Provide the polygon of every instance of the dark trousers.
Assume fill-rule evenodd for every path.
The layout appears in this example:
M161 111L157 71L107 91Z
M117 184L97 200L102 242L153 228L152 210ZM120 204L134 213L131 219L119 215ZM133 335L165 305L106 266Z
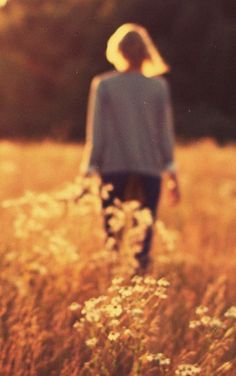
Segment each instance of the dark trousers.
M104 209L112 205L115 198L117 198L124 202L126 188L129 182L129 179L134 176L137 182L140 186L142 190L142 195L143 199L142 201L143 207L149 208L151 212L154 220L156 217L158 204L160 196L161 186L161 177L157 177L149 175L140 174L132 175L128 173L114 173L110 174L101 174L102 184L107 184L109 183L113 185L113 191L111 191L108 198L103 200L102 204ZM153 233L152 226L147 228L143 244L143 247L139 255L147 255L150 249L152 237ZM104 224L106 232L108 236L113 236L113 232L109 225L110 215L104 215Z

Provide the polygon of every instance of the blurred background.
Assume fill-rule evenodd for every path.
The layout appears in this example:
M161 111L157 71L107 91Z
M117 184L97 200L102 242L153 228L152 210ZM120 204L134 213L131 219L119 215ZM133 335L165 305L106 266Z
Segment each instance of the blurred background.
M220 143L236 140L235 111L235 85L232 79L236 63L233 39L236 29L235 23L236 9L234 0L126 0L0 0L0 138L37 140L44 139L53 139L63 141L83 141L85 134L85 122L88 92L91 78L96 74L113 69L105 60L106 41L119 25L126 22L140 23L148 29L163 56L172 68L167 78L170 82L175 115L176 132L178 139L184 141L204 137L212 137Z

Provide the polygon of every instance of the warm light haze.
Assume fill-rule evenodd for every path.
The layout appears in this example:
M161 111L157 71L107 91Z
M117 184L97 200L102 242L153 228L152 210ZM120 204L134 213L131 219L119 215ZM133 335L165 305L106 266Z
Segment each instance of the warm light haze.
M8 2L8 0L0 0L0 7L1 7L5 6Z
M235 67L235 0L149 0L0 0L0 376L236 376L236 118L234 73Z

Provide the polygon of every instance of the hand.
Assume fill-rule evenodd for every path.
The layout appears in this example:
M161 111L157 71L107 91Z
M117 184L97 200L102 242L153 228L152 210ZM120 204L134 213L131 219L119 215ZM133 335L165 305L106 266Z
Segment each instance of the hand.
M173 206L180 202L181 197L177 177L175 173L171 173L169 174L168 175L167 185L168 195L168 199L171 206Z

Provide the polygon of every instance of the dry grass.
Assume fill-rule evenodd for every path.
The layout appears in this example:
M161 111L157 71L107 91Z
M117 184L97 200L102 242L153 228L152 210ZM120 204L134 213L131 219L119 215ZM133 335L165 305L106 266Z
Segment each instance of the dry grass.
M104 239L97 178L82 179L77 176L81 150L78 145L64 145L49 143L26 145L2 142L0 146L1 212L0 269L0 375L6 376L49 375L75 376L80 375L148 375L195 375L208 376L235 375L236 361L236 292L234 288L236 268L235 228L236 222L236 193L235 146L220 148L210 141L177 148L177 155L182 193L182 202L178 207L170 208L167 204L167 193L163 193L152 251L152 262L144 276L133 276L136 266L133 255L141 240L145 227L150 219L148 213L137 206L137 202L118 203L114 210L113 224L117 232L124 231L119 256L104 246ZM135 228L132 224L134 216L136 220ZM104 187L102 194L108 194Z

